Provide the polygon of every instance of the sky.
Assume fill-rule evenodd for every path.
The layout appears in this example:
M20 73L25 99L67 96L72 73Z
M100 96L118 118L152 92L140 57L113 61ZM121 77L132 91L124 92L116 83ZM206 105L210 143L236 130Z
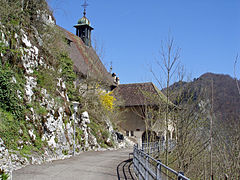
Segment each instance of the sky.
M119 76L121 83L157 82L150 70L153 67L158 80L162 81L161 68L156 62L161 60L160 55L161 47L166 41L169 36L174 37L175 47L180 49L180 60L185 69L187 77L196 78L207 72L233 75L235 58L238 53L240 54L240 0L88 0L87 17L90 21L93 28L92 35L92 39L96 44L98 48L105 66L109 71L111 62L112 62L113 71ZM50 6L53 11L57 24L62 27L75 34L75 28L73 27L83 15L83 6L84 0L48 0ZM239 64L239 72L238 77L240 77L240 61Z

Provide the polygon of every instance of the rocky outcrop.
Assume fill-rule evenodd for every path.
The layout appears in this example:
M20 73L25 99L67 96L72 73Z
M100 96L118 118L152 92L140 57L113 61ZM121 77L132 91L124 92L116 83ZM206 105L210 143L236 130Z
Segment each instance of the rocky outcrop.
M17 151L10 151L5 147L4 142L0 138L0 169L5 172L9 174L14 170L16 170L30 164L40 164L44 162L47 162L55 160L68 158L72 155L73 151L72 147L73 143L73 129L71 123L64 124L61 116L60 115L58 119L52 119L52 121L46 121L48 131L42 135L42 140L47 140L48 146L49 147L45 147L43 154L34 153L24 157ZM100 151L107 150L101 147L98 143L96 137L91 133L91 129L87 126L90 122L89 116L87 110L81 114L80 118L77 118L75 122L76 127L80 129L83 133L81 139L84 144L76 144L76 149L78 149L77 154L81 153L83 151L91 150ZM107 149L112 149L121 148L125 147L131 143L129 140L119 142L115 140L115 146ZM33 130L29 130L29 135L33 141L36 137ZM32 143L30 142L25 142L21 141L19 144L19 149L21 149L23 143ZM114 132L109 131L111 134L113 139L117 140ZM60 107L59 113L62 113L62 109ZM109 125L109 129L113 129L111 125Z
M76 139L75 141L77 154L88 150L101 150L126 146L123 142L118 142L110 120L104 116L101 120L106 126L93 130L91 124L95 121L89 115L87 111L77 113L77 117L73 123L71 104L68 94L70 90L68 89L66 80L61 75L62 69L55 65L49 59L52 55L52 49L47 49L44 44L44 36L50 38L51 34L42 34L38 28L31 25L27 28L21 28L19 25L17 30L10 33L3 24L0 23L0 47L0 55L1 66L5 62L12 58L14 59L11 63L15 62L14 55L18 60L16 63L11 65L15 68L11 75L12 83L23 88L17 91L15 97L21 101L18 102L22 109L22 115L16 115L0 106L0 114L5 113L7 118L14 128L14 142L14 146L11 146L11 139L4 137L0 137L0 170L8 173L15 170L30 164L39 164L54 160L67 158L71 156L73 152L74 143L73 138L73 125L75 122L76 132ZM37 19L40 23L42 29L50 27L54 29L55 25L54 18L45 11L37 11ZM10 45L13 40L7 36L14 33L15 50L12 51ZM17 72L22 72L19 79ZM104 131L104 140L101 136ZM5 120L0 118L0 123ZM5 131L3 130L0 125L0 131ZM94 126L99 126L96 122ZM99 131L100 128L103 132ZM1 49L7 49L6 51ZM9 56L8 52L11 52Z

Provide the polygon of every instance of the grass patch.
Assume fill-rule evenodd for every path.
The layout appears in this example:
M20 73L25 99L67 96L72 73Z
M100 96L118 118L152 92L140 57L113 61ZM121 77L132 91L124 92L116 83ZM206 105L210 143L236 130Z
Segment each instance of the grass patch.
M37 83L39 87L46 89L49 93L54 94L55 94L57 86L57 81L56 77L57 77L56 71L49 69L45 69L41 68L41 69L34 71L34 73L37 79Z
M27 156L32 154L32 150L35 148L31 145L28 145L24 144L22 149L20 150L20 154L24 157L29 157Z
M18 132L20 128L20 124L19 121L15 120L14 115L9 112L7 112L2 109L0 109L0 136L4 142L7 148L15 150L17 150L17 142L19 138Z
M64 155L68 155L69 151L67 150L62 150L62 152Z

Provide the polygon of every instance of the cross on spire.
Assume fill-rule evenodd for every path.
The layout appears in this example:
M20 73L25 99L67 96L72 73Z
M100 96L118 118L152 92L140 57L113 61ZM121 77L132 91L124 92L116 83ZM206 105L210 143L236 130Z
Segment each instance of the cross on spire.
M83 5L81 6L84 8L84 12L83 13L85 18L86 14L86 9L88 5L86 1L87 0L85 0Z

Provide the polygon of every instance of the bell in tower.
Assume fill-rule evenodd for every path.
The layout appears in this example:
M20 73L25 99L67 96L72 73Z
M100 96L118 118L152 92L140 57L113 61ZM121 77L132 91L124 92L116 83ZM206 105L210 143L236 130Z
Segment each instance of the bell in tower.
M76 35L80 37L85 44L85 45L90 47L91 45L91 31L94 29L90 26L90 22L86 17L86 8L88 5L85 0L85 3L82 5L84 8L83 16L80 20L79 18L78 24L74 26L76 29Z

